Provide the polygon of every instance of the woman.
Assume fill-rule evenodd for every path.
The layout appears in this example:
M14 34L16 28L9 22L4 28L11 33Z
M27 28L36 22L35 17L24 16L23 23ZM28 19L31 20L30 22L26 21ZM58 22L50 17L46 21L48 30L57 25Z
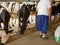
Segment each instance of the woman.
M36 21L36 28L38 32L39 30L40 34L40 38L41 37L44 39L48 39L48 37L46 37L47 32L48 28L48 18L50 21L50 13L51 15L50 11L51 7L50 0L40 0L37 6L37 10L36 8L37 12L37 16Z

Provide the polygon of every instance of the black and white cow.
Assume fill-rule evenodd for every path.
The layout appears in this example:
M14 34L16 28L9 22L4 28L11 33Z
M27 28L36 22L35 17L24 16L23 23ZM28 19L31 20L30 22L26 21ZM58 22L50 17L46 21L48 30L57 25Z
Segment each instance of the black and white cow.
M8 23L10 18L10 14L9 13L4 7L0 6L0 23L4 23L4 29L7 34L8 34Z
M7 41L9 36L9 32L12 32L8 30L8 23L10 18L10 14L9 13L5 8L0 5L0 26L1 24L3 29L2 32L3 30L2 35L2 39L1 37L2 41L1 43L6 43L6 41ZM0 32L1 32L1 31L0 30Z
M60 2L57 6L57 12L59 16L59 22L60 20Z
M22 25L20 25L21 31L20 29L20 34L23 35L25 30L27 26L27 22L29 22L27 20L30 14L29 8L24 4L23 4L21 8L20 10L19 8L19 11L17 13L19 17L19 24L21 21Z

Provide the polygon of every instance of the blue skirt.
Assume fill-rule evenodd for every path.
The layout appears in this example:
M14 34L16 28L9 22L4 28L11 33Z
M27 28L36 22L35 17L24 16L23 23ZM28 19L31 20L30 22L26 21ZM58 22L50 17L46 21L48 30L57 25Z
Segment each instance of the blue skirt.
M48 29L48 16L42 15L37 15L36 20L36 27L37 31L41 31L41 32L46 34Z

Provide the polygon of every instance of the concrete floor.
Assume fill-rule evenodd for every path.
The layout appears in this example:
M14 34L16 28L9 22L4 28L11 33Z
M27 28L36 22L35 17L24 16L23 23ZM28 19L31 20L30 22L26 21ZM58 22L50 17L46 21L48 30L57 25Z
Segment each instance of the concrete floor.
M60 21L59 23L56 23L52 25L52 28L50 28L47 35L48 35L49 39L47 40L45 40L39 37L39 32L37 32L35 28L29 29L31 30L26 30L24 34L25 35L20 35L18 34L14 36L12 37L14 38L10 38L6 45L60 45L60 43L57 43L54 38L54 32L57 26L60 25Z
M49 39L47 40L45 40L39 37L39 32L35 32L33 33L28 35L18 39L6 44L7 45L60 45L60 44L56 42L53 36L54 35L47 34L49 35Z

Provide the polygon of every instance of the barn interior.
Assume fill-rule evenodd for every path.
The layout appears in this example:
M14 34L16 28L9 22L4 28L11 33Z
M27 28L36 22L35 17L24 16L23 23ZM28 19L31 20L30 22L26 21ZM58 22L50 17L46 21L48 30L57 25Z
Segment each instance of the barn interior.
M53 9L52 7L53 12L52 10L51 12L54 13L53 11L56 11L58 12L57 13L53 15L51 13L51 20L48 24L48 35L47 33L48 37L51 37L49 38L51 39L47 40L40 39L38 31L36 31L36 24L35 26L36 22L36 7L39 1L40 0L0 0L0 5L2 5L5 9L6 7L6 9L9 13L11 17L9 22L9 26L11 26L7 28L10 30L13 30L13 32L9 34L9 38L7 42L6 41L5 45L60 45L60 43L57 43L54 37L55 31L58 26L60 26L60 12L57 11L58 10L60 10L59 5L60 7L60 5L57 4L60 4L60 0L50 0L51 2L51 7L55 6L53 5L55 4L56 7L58 7L58 9L54 8L56 9L54 10ZM20 29L19 24L19 16L17 14L18 10L21 8L22 4L27 4L25 5L30 6L29 11L30 9L30 14L28 19L29 21L29 23L28 23L25 31L23 35L20 35L19 32ZM0 27L0 38L1 36L3 32L4 34L4 31L1 31L4 29ZM53 4L54 1L56 3ZM1 43L1 39L0 39L0 43ZM10 29L10 27L11 27L11 28ZM49 43L48 44L48 42L49 42Z

